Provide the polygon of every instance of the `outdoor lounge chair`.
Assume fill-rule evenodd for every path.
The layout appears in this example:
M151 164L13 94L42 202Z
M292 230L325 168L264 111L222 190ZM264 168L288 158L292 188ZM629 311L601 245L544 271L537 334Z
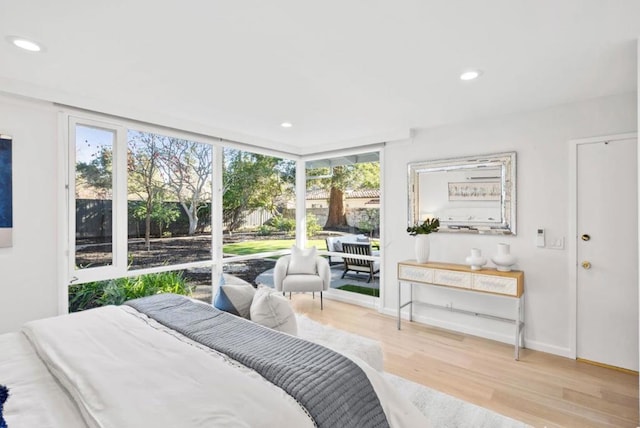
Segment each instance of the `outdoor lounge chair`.
M344 271L342 275L343 279L349 270L358 273L364 273L369 275L367 282L371 282L375 274L379 273L380 265L379 261L357 259L348 257L347 254L372 256L371 243L346 243L345 241L342 245L345 256L343 257L344 261Z
M326 246L328 251L333 252L343 252L343 243L369 243L370 239L364 235L346 234L348 235L341 235L333 236L325 238ZM342 257L333 255L328 257L329 263L332 264L343 264L344 261Z

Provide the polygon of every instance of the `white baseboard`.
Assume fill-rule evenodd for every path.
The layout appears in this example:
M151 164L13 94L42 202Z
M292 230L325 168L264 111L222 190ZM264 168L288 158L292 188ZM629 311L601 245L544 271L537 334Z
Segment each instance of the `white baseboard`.
M471 326L442 320L430 317L418 315L414 314L414 322L472 335L513 345L514 343L514 336L499 333L485 329L475 328ZM573 355L571 349L567 347L561 347L537 341L528 340L525 335L524 340L525 348L565 357L575 359L575 355ZM397 310L386 308L381 308L380 313L392 316L397 317ZM403 322L409 322L408 313L402 312L402 318Z
M377 298L356 293L335 289L331 289L323 293L323 297L327 299L340 301L373 309L378 309L379 305L379 298Z
M525 338L525 342L526 348L547 353L556 355L572 359L576 359L576 357L570 348L566 347L561 347L537 341L529 340Z

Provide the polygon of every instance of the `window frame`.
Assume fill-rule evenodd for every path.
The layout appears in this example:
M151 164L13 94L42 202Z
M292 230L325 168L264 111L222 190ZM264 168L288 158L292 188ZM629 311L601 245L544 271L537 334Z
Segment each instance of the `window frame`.
M349 149L299 154L266 148L261 146L218 138L202 133L190 132L145 122L65 107L60 113L60 139L62 146L60 159L67 164L61 168L60 180L64 180L67 200L61 202L60 208L64 207L66 212L61 214L61 246L66 246L61 253L60 260L66 259L67 268L60 271L61 290L59 307L62 314L68 312L68 286L75 284L177 270L195 267L210 267L212 272L212 283L214 295L218 276L222 272L223 265L237 261L262 258L287 254L289 250L223 258L222 220L222 193L223 149L228 147L296 161L296 245L304 247L306 242L306 163L312 160L373 152L379 152L380 170L380 225L385 224L384 213L384 143L373 144ZM209 260L141 269L129 270L127 264L128 249L127 244L128 219L126 202L118 204L115 193L127 195L127 169L114 171L114 229L112 237L114 257L114 265L75 270L75 214L76 124L116 131L116 145L114 149L114 161L126 165L128 139L127 134L128 129L165 135L211 145L213 162L211 225L212 230L211 256ZM343 293L333 293L337 299L371 306L370 300L356 296L345 298ZM384 277L381 270L379 302L384 300ZM381 227L380 238L384 243L385 228ZM379 258L383 266L384 252L382 247Z
M122 270L126 270L127 257L126 236L124 241L117 232L122 227L123 215L125 224L127 220L126 205L117 200L116 195L124 189L126 193L126 174L124 180L119 166L123 155L126 166L126 149L122 151L123 141L126 146L126 130L123 126L105 121L69 116L68 165L67 188L69 196L68 201L69 252L68 265L70 282L81 283L116 277ZM112 151L112 220L111 227L112 265L81 269L76 269L76 199L75 195L76 185L76 130L79 125L113 132L115 136Z
M67 286L71 285L116 278L137 276L146 274L179 270L197 267L209 267L213 269L220 264L222 249L217 243L221 240L221 232L216 225L220 216L217 212L221 207L221 188L216 181L221 167L221 142L210 138L148 125L122 119L96 118L91 115L67 113L67 170L65 187L67 192L67 261ZM186 139L201 144L209 144L212 148L212 160L213 168L211 193L212 197L211 221L212 229L211 258L206 260L137 269L128 269L128 186L127 155L129 130L160 134L175 138ZM112 265L76 269L76 220L75 203L76 169L76 126L83 126L113 131L115 135L112 170L113 181L112 202Z

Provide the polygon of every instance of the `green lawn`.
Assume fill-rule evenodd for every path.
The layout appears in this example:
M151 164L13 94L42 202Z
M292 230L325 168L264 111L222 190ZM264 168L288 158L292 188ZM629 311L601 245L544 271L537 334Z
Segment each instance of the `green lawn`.
M376 297L379 297L379 289L354 285L347 284L336 288L343 290L357 293Z
M223 247L223 251L225 255L246 255L280 250L289 249L294 245L295 241L294 239L287 239L285 240L263 240L249 241L226 244ZM314 246L320 250L326 250L326 242L322 239L306 241L309 247Z

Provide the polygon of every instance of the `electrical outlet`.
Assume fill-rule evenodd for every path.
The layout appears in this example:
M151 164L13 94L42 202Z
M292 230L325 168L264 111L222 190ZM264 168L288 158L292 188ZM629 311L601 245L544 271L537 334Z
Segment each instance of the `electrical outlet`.
M564 248L564 237L562 237L558 238L552 239L550 244L549 247L551 249L563 250Z

